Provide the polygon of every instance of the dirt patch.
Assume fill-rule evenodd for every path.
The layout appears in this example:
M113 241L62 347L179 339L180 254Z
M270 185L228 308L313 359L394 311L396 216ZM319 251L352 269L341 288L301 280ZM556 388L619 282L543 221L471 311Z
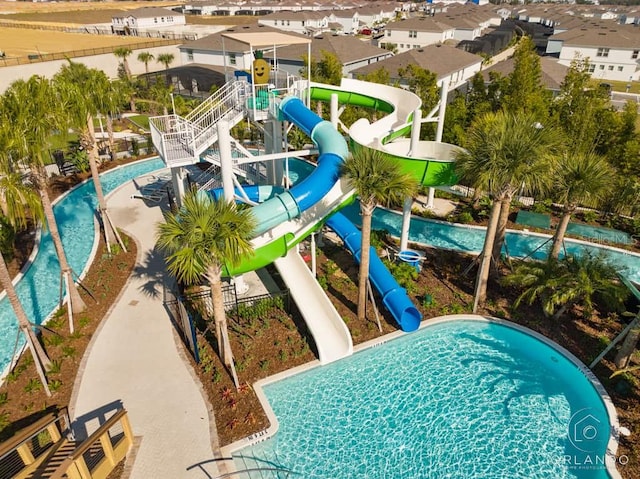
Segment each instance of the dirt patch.
M144 37L127 37L121 36L68 33L55 31L18 28L0 27L0 49L4 51L7 59L14 57L23 57L29 55L41 55L91 49L109 48L125 45L149 43L158 40Z

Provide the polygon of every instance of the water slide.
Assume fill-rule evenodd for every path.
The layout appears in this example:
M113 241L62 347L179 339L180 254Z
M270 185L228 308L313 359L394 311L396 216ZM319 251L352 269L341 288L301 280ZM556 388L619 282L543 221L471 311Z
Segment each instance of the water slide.
M370 247L370 264L369 269L371 282L382 297L384 306L391 312L403 331L409 332L417 330L421 321L421 314L412 303L407 294L405 289L400 286L376 254L375 248ZM326 225L334 231L343 241L346 247L359 263L361 255L361 233L342 213L336 213L327 220Z
M348 329L293 247L322 226L323 222L341 208L353 200L354 193L339 175L340 166L348 154L347 142L330 122L324 120L308 109L297 97L287 97L279 105L282 116L297 126L310 137L319 149L317 167L311 175L288 191L267 187L258 187L250 193L257 196L259 201L267 200L252 208L258 223L258 236L253 240L255 255L234 268L227 269L229 274L236 275L274 263L290 289L318 346L320 362L327 363L352 353L352 344ZM341 87L313 84L311 94L314 99L327 100L336 93L339 102L376 109L387 114L373 124L364 118L355 122L349 133L352 147L378 148L398 161L406 171L411 173L424 185L451 184L453 177L452 154L437 150L436 142L419 142L417 151L408 152L409 142L403 136L410 132L413 112L420 107L420 99L412 93L399 89L376 84L372 94L372 83L344 79ZM383 298L383 302L404 331L413 331L420 325L421 315L374 252L370 269L371 281ZM344 216L339 215L329 219L329 224L343 240L356 259L360 258L360 233Z

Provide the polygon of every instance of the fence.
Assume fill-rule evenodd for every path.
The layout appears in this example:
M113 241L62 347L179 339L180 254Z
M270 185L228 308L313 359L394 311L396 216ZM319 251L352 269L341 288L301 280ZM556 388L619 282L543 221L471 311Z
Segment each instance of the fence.
M116 48L128 48L132 50L136 50L163 46L172 45L183 42L184 38L180 37L175 39L162 39L145 42L139 42L128 44L116 45L105 47L77 50L65 52L42 54L33 54L21 57L5 58L0 58L0 67L4 67L59 60L64 60L71 58L90 56L113 53ZM1 21L0 26L3 26Z

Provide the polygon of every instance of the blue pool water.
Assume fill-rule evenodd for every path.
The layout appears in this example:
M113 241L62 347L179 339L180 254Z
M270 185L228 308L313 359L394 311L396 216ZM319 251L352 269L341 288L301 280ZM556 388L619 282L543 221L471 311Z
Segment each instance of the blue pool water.
M236 459L237 468L269 464L295 471L308 479L452 478L505 479L600 479L609 477L602 464L610 427L605 407L596 390L575 365L556 350L527 334L507 326L481 321L463 320L436 324L329 365L313 369L265 386L264 391L279 422L279 429L273 438L236 453L245 457L244 461ZM581 468L590 461L598 465L592 469Z
M426 219L413 216L411 222L409 236L411 241L438 248L447 249L471 253L478 253L482 250L485 234L485 229L460 225L454 225L446 222ZM596 244L585 244L566 239L565 246L568 254L579 255L589 252L596 254L605 250L609 262L625 273L630 280L640 284L640 256L621 250L606 249ZM541 260L545 259L551 244L548 236L541 236L517 232L508 232L506 236L504 252L513 257L521 258L528 257ZM382 208L376 208L372 223L372 229L384 229L393 235L399 237L401 233L402 219L401 214ZM346 207L342 211L355 225L360 223L359 205L355 203Z
M54 206L54 211L69 263L76 273L80 274L87 263L93 246L95 209L96 203L93 182L88 181L70 192ZM57 307L59 296L59 280L60 270L55 250L48 230L43 232L38 252L33 263L15 287L27 315L33 323L40 324ZM10 364L18 329L17 321L7 298L4 295L0 302L0 373ZM129 180L164 167L164 163L159 158L131 164L105 173L101 175L102 185L105 195ZM20 337L20 345L25 341Z

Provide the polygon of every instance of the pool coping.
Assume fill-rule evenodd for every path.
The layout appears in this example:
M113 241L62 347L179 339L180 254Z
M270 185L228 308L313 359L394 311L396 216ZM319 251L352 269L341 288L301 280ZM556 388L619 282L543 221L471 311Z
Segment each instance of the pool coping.
M439 324L461 320L469 320L497 324L517 330L528 335L552 348L576 366L598 393L607 413L611 428L606 452L605 463L607 473L610 479L623 479L616 467L617 461L616 453L618 448L619 433L620 427L616 409L607 391L592 371L578 358L564 347L543 335L531 329L508 320L492 317L473 314L456 314L436 317L422 321L418 329L421 330ZM265 412L270 424L267 428L242 439L233 442L220 448L222 456L231 458L234 453L242 449L250 447L272 438L279 429L279 422L264 392L263 387L270 384L321 366L319 359L273 375L255 382L253 388L259 401ZM407 334L399 330L362 343L353 348L354 354L361 351L377 347ZM233 459L225 462L232 471L237 473Z

